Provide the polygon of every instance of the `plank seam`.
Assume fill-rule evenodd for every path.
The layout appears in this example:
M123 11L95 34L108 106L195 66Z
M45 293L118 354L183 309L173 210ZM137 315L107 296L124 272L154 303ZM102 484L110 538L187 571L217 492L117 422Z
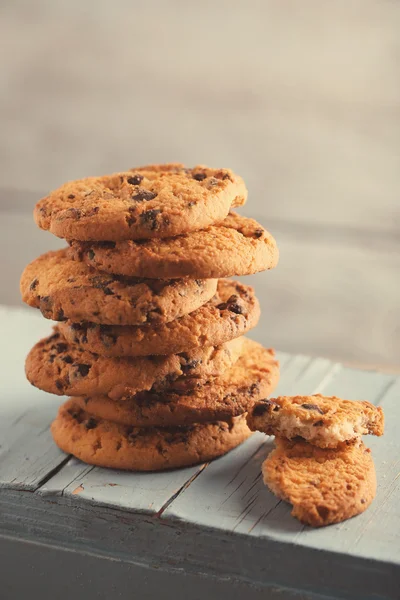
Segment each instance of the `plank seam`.
M195 479L205 470L209 463L204 463L199 469L196 473L179 488L179 490L168 499L153 517L161 519L163 514L177 497L188 488Z

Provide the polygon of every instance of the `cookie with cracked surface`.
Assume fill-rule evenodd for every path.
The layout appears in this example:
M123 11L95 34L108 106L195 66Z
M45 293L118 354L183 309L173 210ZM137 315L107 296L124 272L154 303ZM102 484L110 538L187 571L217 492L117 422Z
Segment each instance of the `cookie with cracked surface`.
M34 211L35 221L40 228L51 231L56 236L67 239L106 241L114 241L169 237L204 228L225 218L231 207L243 205L247 198L247 191L243 179L228 169L215 169L200 165L190 169L178 164L154 165L135 168L128 171L99 177L91 177L66 183L38 202Z
M384 417L382 408L365 401L353 401L345 400L335 397L327 397L318 394L311 396L282 397L260 400L254 405L247 418L250 429L262 431L268 435L273 435L290 439L300 436L311 444L324 448L335 448L344 442L353 441L365 434L382 435L384 428Z
M209 461L230 451L248 438L251 433L243 416L232 419L228 422L216 422L204 424L194 424L184 427L156 428L138 428L122 425L98 418L83 410L73 400L69 400L60 407L57 417L50 427L55 443L64 451L89 464L111 468L140 471L153 471L176 468Z
M192 388L219 375L232 365L239 357L243 340L233 340L217 347L211 346L195 350L188 353L132 358L109 358L90 353L77 345L69 344L56 327L55 333L37 343L28 354L26 361L26 375L31 384L45 391L59 395L107 395L111 398L118 399L145 390L151 389L155 391L167 389L180 378L186 379L186 385Z
M130 276L148 277L150 273L152 277L164 279L185 277L198 278L219 278L252 274L275 267L278 262L279 254L275 239L260 224L253 220L231 212L222 222L202 230L166 239L112 242L84 243L75 241L71 241L71 256L78 260L83 260L86 264L102 271Z
M90 351L107 356L143 356L155 354L174 354L210 345L219 345L229 340L242 335L257 325L260 314L260 308L252 287L231 280L219 280L216 295L207 303L195 311L171 322L159 325L147 325L136 327L110 326L87 323L74 324L67 322L59 325L61 331L70 342L78 344Z
M359 440L336 449L325 449L314 446L303 440L299 441L276 438L277 447L270 454L262 465L263 481L275 495L293 505L292 515L304 523L314 527L318 527L341 522L365 511L371 503L376 493L376 473L370 450Z
M74 398L75 402L83 409L98 417L127 425L138 426L170 426L185 425L195 422L207 422L217 420L226 420L243 413L250 409L256 400L273 392L279 380L279 366L273 351L263 348L260 344L246 339L244 343L242 354L234 366L208 384L199 386L192 390L185 389L185 380L174 382L175 390L160 393L142 392L120 401L112 401L106 396Z
M166 323L190 313L200 307L213 297L216 291L218 279L181 279L161 280L132 278L99 272L81 262L70 260L67 249L45 253L26 267L22 275L20 285L23 301L33 307L39 308L46 318L61 321L68 319L75 322L88 321L105 324L128 325L157 324Z

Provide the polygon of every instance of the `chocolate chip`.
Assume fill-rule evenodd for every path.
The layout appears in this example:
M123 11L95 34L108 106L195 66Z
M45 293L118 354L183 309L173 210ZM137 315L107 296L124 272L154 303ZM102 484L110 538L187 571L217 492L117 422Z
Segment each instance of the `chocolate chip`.
M35 290L38 284L39 284L39 280L36 278L31 282L30 286L30 290L32 291Z
M365 504L366 502L367 501L363 498L361 498L360 502L362 503L360 504Z
M93 260L95 257L95 251L94 253L93 249L89 249L87 252L87 257L88 255L89 260Z
M79 209L74 208L70 208L66 210L65 213L62 218L72 218L78 220L82 217L82 211Z
M279 406L276 402L266 399L255 405L253 409L252 413L254 417L258 417L263 415L267 412L270 412L272 408L274 411L279 410Z
M62 308L60 308L57 313L55 317L55 320L60 321L65 321L66 319L64 312Z
M57 379L56 381L55 379L55 383L56 387L59 391L63 391L64 387L63 382L61 380Z
M49 358L48 360L50 364L53 364L56 356L55 354L51 354L50 353Z
M133 185L139 185L143 179L143 176L138 174L132 176L127 179L127 183Z
M100 325L100 337L101 341L106 348L109 348L116 344L118 336L114 334L111 333L111 327L106 325Z
M67 351L68 347L69 346L65 343L61 343L61 342L55 345L56 350L58 353L62 353L66 351Z
M257 239L261 237L262 237L262 236L264 232L264 230L262 229L256 229L254 232L253 237Z
M50 343L60 338L60 334L59 333L55 333L53 334L47 338L46 342L49 343Z
M142 188L138 188L138 189L134 195L132 195L132 200L134 200L138 202L149 201L153 199L157 196L157 193L155 193L149 190Z
M186 363L181 365L182 372L185 374L189 373L192 370L199 366L200 363L201 365L201 360L195 359L191 359L193 360L188 360Z
M197 180L198 181L202 181L207 178L207 175L204 173L197 173L192 175L193 179Z
M321 414L323 415L325 414L323 410L318 406L314 404L304 403L306 404L302 404L301 407L307 410L315 410Z
M243 310L242 306L238 303L239 299L240 298L236 295L232 295L228 300L229 301L217 305L218 310L228 310L236 314L243 314Z
M64 363L68 364L72 364L73 362L73 360L71 356L69 355L67 355L61 358L61 359Z
M85 212L83 216L88 217L94 216L99 213L100 208L98 207L93 207Z
M90 417L85 424L85 428L88 430L93 429L97 427L97 421L92 417Z
M259 384L257 383L253 383L250 387L249 391L250 395L253 395L259 392Z
M82 411L80 410L77 411L71 408L67 410L67 411L73 419L79 421L77 422L81 422Z
M315 427L318 426L322 426L324 425L324 421L322 420L320 420L316 422L312 425Z
M78 374L83 377L87 376L91 368L91 365L80 363L76 363L74 366Z
M130 214L125 217L127 223L129 227L130 227L137 222L137 217L132 214L135 209L135 208L130 207L129 210Z
M114 292L108 287L109 285L110 284L114 282L114 278L112 277L104 277L100 275L101 276L97 276L90 278L90 282L91 282L94 288L102 290L105 295L114 295Z
M69 196L68 194L68 199L74 199L75 197L75 195L71 194Z
M40 310L45 317L52 317L53 302L50 296L44 296L39 298L39 306Z
M143 224L147 224L149 225L151 230L156 230L159 226L157 222L157 216L161 213L161 209L150 209L152 210L145 211L140 214L140 219Z

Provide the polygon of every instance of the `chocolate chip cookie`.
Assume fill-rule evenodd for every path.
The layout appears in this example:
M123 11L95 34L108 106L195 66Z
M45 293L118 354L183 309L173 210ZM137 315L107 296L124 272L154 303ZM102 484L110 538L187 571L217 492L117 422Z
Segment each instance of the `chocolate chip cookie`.
M243 205L247 197L247 191L243 179L228 169L214 169L203 166L188 168L181 164L166 164L134 168L128 171L100 177L94 177L68 182L37 203L34 215L37 225L61 238L88 241L114 241L169 237L205 228L224 219L232 207Z
M109 358L90 353L79 346L68 343L56 327L55 333L37 343L29 353L26 362L26 376L33 385L45 391L59 395L107 395L115 400L141 391L153 389L154 391L166 389L179 378L187 378L186 385L196 387L200 381L207 381L219 375L232 365L239 357L243 340L233 340L217 347L211 346L197 349L188 353L132 358Z
M374 463L369 449L359 440L349 444L343 444L338 449L323 449L310 444L305 441L290 441L283 438L276 438L276 447L267 458L262 467L264 482L275 495L293 505L292 515L304 523L316 527L338 523L365 511L376 495L376 477Z
M315 445L324 448L335 448L344 442L354 441L365 434L382 435L384 428L384 417L382 408L365 401L353 401L345 400L335 397L326 397L318 394L310 396L281 397L259 401L254 405L247 418L250 429L259 430L267 434L291 439L298 436Z
M190 313L200 307L214 296L217 286L217 279L179 279L163 280L132 278L98 272L84 263L71 260L68 256L68 249L45 253L27 266L22 275L20 287L23 300L29 305L40 309L44 317L58 321L69 319L74 322L89 321L95 323L125 325L159 324L166 323Z
M113 401L105 396L73 398L77 405L97 417L127 425L138 426L168 426L185 425L195 422L205 422L217 420L226 420L246 412L260 398L273 392L279 380L279 366L273 351L264 348L256 342L245 339L241 356L233 366L210 383L187 390L185 379L174 381L170 386L176 390L157 393L151 392L142 392L120 401Z
M65 452L89 464L105 467L139 471L152 471L182 467L209 461L228 452L248 438L251 433L243 415L225 422L216 422L204 424L194 424L184 427L156 428L137 428L118 424L95 417L83 410L73 400L69 400L60 407L58 415L50 428L56 444Z
M68 322L59 324L60 330L71 343L75 343L92 352L107 356L144 356L154 354L164 354L184 352L200 347L211 345L215 346L242 335L257 325L260 314L260 308L252 287L231 280L219 280L216 294L209 302L191 313L173 321L159 325L151 324L138 327L108 326L89 323L72 324Z
M161 278L165 279L186 277L197 278L218 278L252 274L264 270L274 268L278 262L279 254L275 239L260 224L253 220L231 212L224 220L217 225L210 226L203 230L160 240L155 240L91 242L85 243L73 241L71 245L71 256L99 270L128 276Z

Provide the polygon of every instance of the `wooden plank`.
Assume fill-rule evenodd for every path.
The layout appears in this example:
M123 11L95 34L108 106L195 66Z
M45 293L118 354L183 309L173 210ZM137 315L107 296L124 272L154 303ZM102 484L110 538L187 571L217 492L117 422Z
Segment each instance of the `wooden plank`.
M31 386L24 376L24 361L27 353L33 344L50 330L51 324L34 311L15 309L11 310L0 306L0 319L2 326L2 334L6 340L12 340L12 344L0 346L0 364L7 365L2 371L0 383L0 487L33 491L56 469L66 460L66 456L54 445L49 430L49 426L55 415L61 401L58 397L47 394Z
M132 473L100 468L85 469L80 476L78 471L82 468L82 463L77 462L75 472L71 469L69 475L73 475L73 480L63 489L63 496L96 503L98 505L131 510L137 513L156 514L163 509L165 505L200 473L203 465L166 472L152 473Z
M371 507L359 517L331 527L316 537L309 528L305 528L297 538L296 542L312 547L320 546L327 550L339 551L367 558L373 558L390 562L400 563L399 546L400 522L400 442L398 434L398 424L400 417L400 378L392 378L392 382L388 384L388 379L380 374L365 374L366 380L372 383L370 376L374 376L375 380L371 396L367 399L383 407L386 418L384 438L366 437L364 442L371 448L373 455L377 473L378 485L377 495ZM359 393L357 381L364 379L357 374L352 382L348 379L348 393L351 393L350 385L355 393ZM381 392L378 391L380 384Z
M345 530L347 534L338 536L341 546L333 541L332 532L335 527L319 530L307 529L290 516L290 506L278 500L262 483L260 474L261 464L272 447L272 442L266 441L252 453L241 453L237 457L233 453L213 463L179 496L173 501L164 514L164 517L194 522L206 527L220 528L248 534L252 536L299 544L303 544L303 538L311 546L318 548L328 548L343 551L355 541L356 537L349 535L354 523L370 522L369 511L357 518L336 527ZM391 386L393 376L353 371L353 379L349 369L338 369L334 367L331 371L331 380L325 378L325 385L316 385L319 390L329 394L334 393L345 397L364 398L377 403ZM387 457L387 446L392 444L392 432L388 430L384 439L373 441L380 444L382 455ZM307 384L307 375L312 377L313 367L303 370L303 378L298 379L299 390L310 391ZM396 498L395 487L389 477L388 484L391 496ZM389 414L393 420L393 407L389 407ZM378 476L383 477L383 471L378 467ZM296 385L296 378L290 385L293 390ZM219 488L213 484L216 480L220 482ZM379 512L374 520L379 523ZM353 551L358 553L358 544ZM396 475L391 471L392 478Z
M69 600L82 590L85 600L97 600L101 598L118 598L118 600L131 600L135 598L142 600L174 600L181 598L191 600L228 598L232 600L291 600L333 600L332 597L282 587L275 584L264 585L225 576L218 577L202 572L187 572L186 570L142 564L138 561L134 564L121 560L117 560L77 551L72 552L58 546L47 546L19 540L6 539L0 536L0 558L2 566L2 591L6 600L19 600L31 597L34 589L36 597L51 598L55 597L59 600Z
M352 399L365 399L378 404L389 388L389 391L394 380L393 376L365 371L356 371L344 368L338 372L335 378L329 382L323 390L324 394L331 395L335 394L342 397ZM317 530L296 524L293 538L290 541L319 548L329 548L333 550L347 550L354 540L354 531L370 518L370 510L352 520L325 529ZM277 533L286 536L287 528L287 520L295 521L290 515L290 506L284 503L279 503L278 510L272 511L261 519L253 531L255 536L270 537L272 526ZM365 440L367 444L378 442L386 456L388 445L392 444L392 435L389 430L383 439L375 440L371 438ZM262 493L265 499L272 494L265 488ZM383 475L377 464L378 481L380 482ZM282 520L282 513L286 514L288 519ZM393 418L390 412L387 418ZM341 532L335 535L334 531Z

